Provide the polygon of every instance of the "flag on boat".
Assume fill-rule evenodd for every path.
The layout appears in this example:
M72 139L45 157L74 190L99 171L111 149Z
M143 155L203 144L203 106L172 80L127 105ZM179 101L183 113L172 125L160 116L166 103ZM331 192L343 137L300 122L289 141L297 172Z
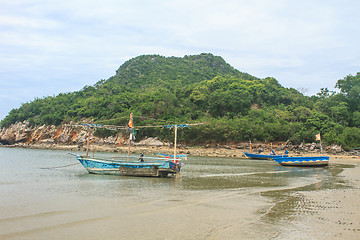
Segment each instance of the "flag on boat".
M316 137L316 141L321 141L321 137L320 133L315 136Z
M129 128L133 128L133 114L131 111L130 117L130 121L129 119L128 126Z
M129 140L135 141L135 135L136 133L133 126L133 114L131 111L130 118L130 119L128 123L129 131L130 133Z

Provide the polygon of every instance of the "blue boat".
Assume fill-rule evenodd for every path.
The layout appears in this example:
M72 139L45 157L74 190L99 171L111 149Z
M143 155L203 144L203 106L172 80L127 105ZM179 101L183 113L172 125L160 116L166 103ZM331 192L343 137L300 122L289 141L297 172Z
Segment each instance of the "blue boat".
M323 167L328 166L329 162L329 157L327 156L306 157L285 157L277 156L272 159L280 164L280 165L285 166L289 166L308 167Z
M154 153L157 155L162 156L160 157L171 158L169 159L174 158L174 155L168 154L158 153ZM187 154L178 154L177 153L176 158L182 158L187 159Z
M179 173L181 169L181 163L176 163L172 160L169 160L157 158L149 158L143 157L134 159L134 157L130 157L125 156L118 160L116 159L112 159L94 158L68 153L71 155L76 156L77 159L89 173L96 174L114 175L121 176L131 176L154 177L167 177L169 174L172 175ZM133 160L128 159L133 158Z
M187 155L176 155L176 150L177 132L178 128L190 127L190 125L199 125L202 123L192 124L149 126L142 126L138 128L155 127L166 127L171 129L175 128L174 155L163 155L157 158L151 157L144 157L142 153L141 153L140 157L134 157L130 156L131 141L133 141L136 133L133 122L133 113L131 113L127 128L129 132L129 141L128 156L120 156L109 159L90 157L88 156L90 141L91 128L123 129L125 127L117 126L92 124L81 124L81 125L89 128L87 143L86 155L82 156L70 153L68 154L75 156L77 159L89 173L98 174L103 174L125 176L134 176L157 177L165 177L179 173L181 169L182 163L179 163L179 157L187 157Z
M253 159L265 160L272 159L275 157L287 157L287 155L279 155L271 154L267 155L263 154L257 154L245 152L243 152L246 156L247 157Z

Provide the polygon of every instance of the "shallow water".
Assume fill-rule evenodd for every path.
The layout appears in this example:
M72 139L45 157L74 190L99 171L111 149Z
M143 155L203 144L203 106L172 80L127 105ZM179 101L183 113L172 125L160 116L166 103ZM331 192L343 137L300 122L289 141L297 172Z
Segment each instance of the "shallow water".
M231 158L192 157L184 163L181 176L169 178L120 177L88 174L75 158L62 151L6 148L0 148L0 239L172 239L310 239L323 239L329 235L303 235L305 230L311 230L315 223L303 219L326 218L330 215L321 210L329 207L329 203L318 198L314 199L314 194L351 190L356 196L358 192L341 173L354 167L350 165L332 164L327 168L301 168L283 167L272 161ZM340 239L344 236L357 237L360 231L356 222L351 224L353 230L347 231L342 228L335 231L329 238ZM96 153L97 156L111 156L113 153ZM331 223L338 219L330 219Z

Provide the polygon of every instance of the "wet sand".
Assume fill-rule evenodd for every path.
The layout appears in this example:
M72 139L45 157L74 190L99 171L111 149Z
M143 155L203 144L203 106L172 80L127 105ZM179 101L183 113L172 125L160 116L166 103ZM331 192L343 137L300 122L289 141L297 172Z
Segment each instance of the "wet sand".
M62 210L23 215L24 216L2 220L2 227L5 221L10 228L3 229L0 239L240 239L238 234L251 236L251 233L242 232L258 219L252 212L257 209L258 201L256 197L243 199L235 196L210 194L211 195L203 195L195 200L191 197L187 198L183 196L181 201L176 198L165 198L160 200L126 201L96 199L76 204L66 202L52 207ZM12 222L20 225L16 230L11 226Z
M23 199L19 205L19 200L13 203L8 203L6 208L2 207L0 223L1 228L0 239L130 239L239 239L239 235L250 237L254 234L246 230L262 217L256 213L259 208L271 206L265 199L261 199L256 195L245 195L234 192L222 192L184 191L184 192L158 196L153 196L148 193L146 198L142 199L129 195L118 199L108 198L84 198L57 196L49 196L42 194L42 199Z
M239 177L240 173L225 173L229 170L225 165L215 178L202 172L202 166L194 164L192 169L184 169L184 176L171 179L135 178L121 178L105 177L82 173L78 166L63 170L51 170L33 168L32 176L22 179L24 172L14 169L10 179L4 178L0 184L0 240L11 239L135 239L360 239L360 163L359 158L331 156L329 170L318 169L310 178L307 174L307 170L297 172L299 181L289 184L270 185L265 181L271 177L275 182L281 174L291 174L292 169L288 170L284 168L277 169L276 165L266 164L265 175L254 170ZM238 178L242 181L250 180L244 187L206 188L224 180L224 184L230 183ZM60 154L50 152L36 152L24 150L26 155L33 154L35 160L39 156L44 156L47 164L51 158ZM65 166L67 160L59 159ZM191 185L194 181L198 181L197 185ZM239 171L244 167L238 165ZM69 183L64 181L70 177ZM234 161L225 159L220 161ZM272 171L274 165L276 172ZM203 178L196 177L201 174Z
M349 157L333 157L330 159L332 164L348 164L354 167L344 169L338 176L340 179L338 184L333 185L326 189L321 189L313 191L296 191L290 195L300 200L294 208L294 213L288 218L284 217L284 227L273 233L271 239L354 239L352 240L360 239L360 162L359 158Z

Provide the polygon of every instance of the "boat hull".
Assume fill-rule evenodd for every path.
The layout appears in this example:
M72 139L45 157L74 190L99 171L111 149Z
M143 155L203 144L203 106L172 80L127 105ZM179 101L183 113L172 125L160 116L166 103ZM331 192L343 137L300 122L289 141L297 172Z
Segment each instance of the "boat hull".
M116 160L112 160L96 158L92 158L81 156L76 156L77 159L89 173L96 174L114 175L121 176L133 176L156 177L165 177L171 174L176 174L180 172L181 166L179 163L175 163L172 161L159 160L157 161L150 161L140 162L136 161Z
M256 154L245 152L244 153L246 157L251 159L266 160L270 160L274 158L275 157L287 157L287 155L268 155L260 154Z
M160 157L171 158L169 159L174 158L174 155L168 154L158 153L154 153L157 155L162 156ZM187 154L178 154L177 153L176 158L182 158L186 160L187 158Z
M325 156L321 156L317 157L277 157L272 159L280 164L280 165L285 166L307 167L324 167L328 166L329 162L329 157Z

